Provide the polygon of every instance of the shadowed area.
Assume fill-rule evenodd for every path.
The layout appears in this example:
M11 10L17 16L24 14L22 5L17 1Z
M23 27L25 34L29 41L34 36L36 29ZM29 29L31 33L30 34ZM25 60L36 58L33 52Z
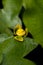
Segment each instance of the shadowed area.
M35 49L24 57L26 59L27 59L31 60L37 64L35 65L43 65L43 49L39 44Z
M22 23L22 27L25 31L26 26L24 25L22 17L23 17L23 13L25 12L25 9L22 5L22 8L20 12L19 17L21 19ZM27 37L32 38L34 37L32 35L29 31Z
M4 8L3 7L2 2L2 0L0 0L0 9Z

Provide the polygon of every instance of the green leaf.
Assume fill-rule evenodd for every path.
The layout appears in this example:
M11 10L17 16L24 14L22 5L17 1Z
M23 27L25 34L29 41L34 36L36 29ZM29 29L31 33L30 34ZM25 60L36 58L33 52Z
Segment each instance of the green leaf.
M0 65L2 61L3 60L3 56L1 50L0 51Z
M0 35L0 65L2 63L3 59L2 49L2 45L1 44L2 40L3 40L5 39L1 37L4 35Z
M5 42L4 44L2 43L12 37L11 35L9 38L7 34L0 34L0 53L4 54L3 53L3 50L6 48L7 44ZM0 55L0 57L1 57L1 56Z
M3 33L9 35L7 36L11 36L13 33L9 30L11 29L9 29L6 27L4 26L6 25L1 22L0 23L0 33L3 34Z
M35 0L23 0L23 6L26 8L30 8L35 7Z
M24 56L29 53L35 48L36 48L37 45L36 44L32 39L26 38L25 39L23 42L19 42L13 39L15 38L11 37L8 37L10 38L5 39L3 43L2 44L2 51L4 55L4 57L3 64L1 65L9 65L16 64L14 65L20 64L18 65L22 64L20 65L26 65L30 64L34 65L35 64L30 61L24 59L23 61L23 58ZM21 60L21 58L22 58L22 59Z
M4 59L4 61L2 65L36 65L36 64L29 60L23 59L23 58L15 58L15 57L9 57L10 55L7 56L6 58ZM9 57L9 58L8 57Z
M30 65L28 64L33 65L35 65L33 62L22 58L24 57L24 56L29 53L35 48L36 48L37 44L36 46L36 42L35 44L34 41L32 39L26 38L23 42L19 42L15 40L11 37L10 38L3 42L2 45L4 56L3 64L1 65L13 65L11 64L15 65L13 64L18 65Z
M8 35L6 34L0 34L0 43L4 42L8 37Z
M43 0L23 0L23 5L26 9L29 8L36 8L37 5L39 5L37 6L43 9Z
M3 50L4 48L3 49L4 45L2 44L7 38L8 40L8 35L6 34L0 34L0 65L2 63L3 59Z
M6 18L4 17L5 15L4 16L1 9L0 11L0 33L4 34L2 33L4 33L8 35L8 36L12 35L12 33L8 27L6 22Z
M13 16L18 15L22 6L22 0L21 1L19 0L5 0L1 1L3 2L4 9L8 16L8 17L13 18Z
M40 1L38 0L36 0L36 7L33 8L29 8L25 12L23 16L23 21L24 21L24 23L28 29L29 32L33 35L35 42L37 42L38 44L41 44L43 48L43 8L40 8L43 7L43 5L41 5L41 1L43 1L43 0ZM40 4L38 4L40 2ZM40 5L40 6L39 5Z
M42 9L43 9L43 0L36 0L37 5Z
M1 35L0 38L0 49L4 55L5 52L6 54L8 50L9 51L8 49L10 49L10 46L12 47L11 43L13 42L11 42L10 41L12 37L14 36L7 37L9 36L6 35ZM10 44L8 43L10 42ZM1 38L1 36L2 36L2 37ZM12 40L12 41L13 41L14 40ZM6 43L6 41L7 41L7 42ZM10 39L10 40L9 40L9 39Z
M20 64L18 65L22 64L20 65L27 65L29 64L32 65L30 64L34 65L34 63L28 60L23 59L24 56L29 53L35 48L36 48L37 45L36 44L32 39L26 38L25 38L23 42L21 42L14 40L13 36L8 37L6 34L2 34L1 36L0 34L0 51L3 52L1 53L5 55L3 57L4 57L2 65L9 65L16 64L14 65ZM1 56L0 54L0 58L2 58ZM1 63L1 59L0 60ZM1 42L1 40L2 40L2 41Z
M16 16L12 19L14 20L9 20L9 22L7 22L8 26L11 28L13 28L18 24L22 25L22 23L19 17L17 16Z
M13 28L16 27L14 26L18 24L22 25L21 21L18 16L13 17L13 19L11 19L8 17L6 12L2 9L1 11L0 9L0 24L3 24L0 26L3 26L5 28L6 27ZM1 28L2 27L0 27L0 28Z
M5 38L4 37L4 41L0 42L1 44L2 49L1 47L2 51L3 49L3 53L7 53L7 51L10 51L12 54L12 51L14 52L14 56L22 57L29 53L35 48L36 48L37 44L31 39L27 38L22 42L17 41L13 39L13 36ZM3 39L2 38L2 40L3 40ZM11 49L12 47L12 50ZM23 50L22 51L22 49L23 49Z

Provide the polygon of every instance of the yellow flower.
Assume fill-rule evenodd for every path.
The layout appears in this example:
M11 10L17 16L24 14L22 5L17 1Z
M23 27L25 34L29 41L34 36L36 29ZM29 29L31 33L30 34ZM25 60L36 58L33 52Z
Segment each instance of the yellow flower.
M20 28L16 31L16 35L20 36L24 36L25 35L25 31L21 28Z
M28 33L27 27L25 30L24 30L21 25L16 25L14 32L14 35L17 35L13 38L19 41L23 41L24 40L23 36L26 37Z

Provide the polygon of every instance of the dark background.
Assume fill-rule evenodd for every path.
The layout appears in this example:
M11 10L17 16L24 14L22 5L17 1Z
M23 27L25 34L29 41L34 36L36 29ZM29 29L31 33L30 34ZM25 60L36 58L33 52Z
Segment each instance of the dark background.
M28 59L36 63L36 65L43 65L43 47L42 49L41 45L38 45L35 49L24 57L26 59ZM22 26L24 30L25 28L25 26L22 19L23 14L25 10L23 6L20 12L19 16L22 21ZM3 7L2 2L2 0L0 0L0 9L4 8ZM30 34L32 33L28 33L27 37L33 38L34 37ZM11 30L12 32L12 29Z

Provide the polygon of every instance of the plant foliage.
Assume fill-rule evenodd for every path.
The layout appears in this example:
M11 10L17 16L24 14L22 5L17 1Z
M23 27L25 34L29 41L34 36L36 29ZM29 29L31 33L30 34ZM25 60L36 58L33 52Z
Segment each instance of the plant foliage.
M36 48L39 43L43 48L43 0L2 0L3 8L4 9L0 9L0 65L37 65L35 63L29 60L25 59L24 60L24 56L25 56L32 51L32 50ZM29 31L32 35L33 37L33 39L26 36L23 36L24 41L23 39L23 41L16 40L14 37L15 37L14 32L13 32L9 29L13 29L14 31L16 24L17 26L17 24L22 26L22 22L20 18L19 19L19 14L23 5L24 9L25 7L25 12L23 14L23 18L22 16L23 22L25 25L27 29L28 27L28 33ZM18 35L17 39L18 39L19 35ZM21 36L20 40L22 38ZM19 33L18 31L17 33Z

